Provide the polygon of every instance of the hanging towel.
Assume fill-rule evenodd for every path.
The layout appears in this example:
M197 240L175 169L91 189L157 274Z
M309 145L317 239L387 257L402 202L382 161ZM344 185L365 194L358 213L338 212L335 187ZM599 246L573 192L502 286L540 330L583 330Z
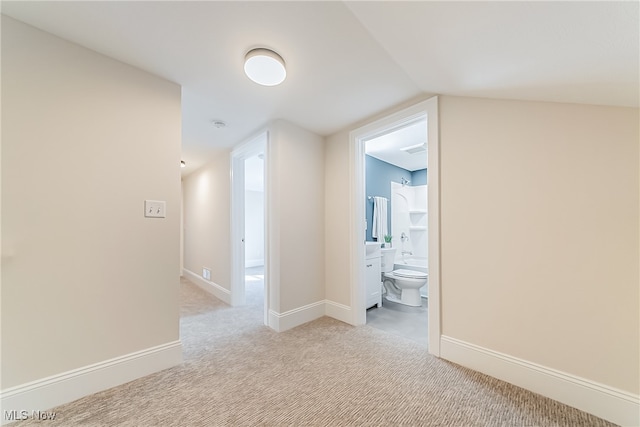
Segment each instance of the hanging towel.
M384 236L388 235L387 214L387 199L383 197L377 197L377 196L372 199L374 199L373 210L373 214L372 237L377 239L377 241L383 242Z

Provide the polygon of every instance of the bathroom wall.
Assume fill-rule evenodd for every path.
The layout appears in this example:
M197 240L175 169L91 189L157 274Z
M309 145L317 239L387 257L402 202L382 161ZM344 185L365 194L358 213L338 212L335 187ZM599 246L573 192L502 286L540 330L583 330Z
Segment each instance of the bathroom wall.
M366 241L375 241L372 237L373 211L373 201L368 199L368 196L379 196L387 198L388 202L388 226L389 234L391 230L391 181L400 183L402 178L410 181L412 175L410 171L401 168L368 155L365 155L366 189L365 193L366 201L365 205L367 222ZM381 237L379 241L385 241Z
M372 241L376 240L372 237L373 205L373 201L368 199L369 196L380 196L388 199L388 229L391 233L391 182L401 182L402 178L409 180L411 186L423 185L427 183L427 169L417 170L412 172L383 161L369 155L365 155L366 183L366 202L365 206L367 222L366 241Z
M426 168L424 169L418 170L411 172L411 185L415 186L422 185L426 185L427 183L427 170Z
M183 179L184 226L184 268L196 275L201 276L203 267L209 268L211 272L211 281L223 289L230 290L231 285L230 220L230 149L222 150L207 164Z
M179 336L180 154L181 123L180 86L23 24L2 15L2 279L1 336L2 390L159 346L177 344L177 355L172 364L180 362ZM144 199L166 200L166 218L144 219ZM110 386L150 373L150 363L121 377L115 375L103 380ZM76 394L90 393L103 382L75 391L72 379L66 383ZM40 388L30 388L25 394L39 393ZM93 371L82 374L92 379Z

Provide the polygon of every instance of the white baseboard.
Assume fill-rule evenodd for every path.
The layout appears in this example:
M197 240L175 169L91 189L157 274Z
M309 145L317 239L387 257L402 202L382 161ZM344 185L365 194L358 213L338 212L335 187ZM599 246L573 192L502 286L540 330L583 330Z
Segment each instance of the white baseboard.
M295 327L322 317L325 315L325 301L320 301L315 303L310 304L282 313L278 313L272 310L269 311L269 326L277 332L282 332Z
M325 315L332 318L336 319L345 323L352 324L353 322L353 315L350 306L345 305L328 300L325 300Z
M324 300L282 313L278 313L272 310L269 311L269 326L277 332L282 332L287 330L317 319L326 315L340 321L350 324L352 323L352 318L351 307L328 300Z
M183 269L184 276L189 280L207 292L226 303L231 305L231 291L213 282L206 280L199 275L187 269Z
M91 394L99 392L177 365L182 363L182 346L180 340L125 355L98 363L3 390L0 394L3 425L12 422L4 416L12 411L16 414L27 413L31 415L33 411L45 411L62 404L70 402Z
M640 426L640 396L527 361L446 336L441 336L440 356L445 359L510 383L558 401L622 426Z

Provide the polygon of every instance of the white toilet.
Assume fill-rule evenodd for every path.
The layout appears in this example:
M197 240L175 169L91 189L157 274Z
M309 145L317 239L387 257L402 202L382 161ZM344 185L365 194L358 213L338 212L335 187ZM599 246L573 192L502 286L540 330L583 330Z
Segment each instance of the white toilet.
M382 248L382 252L381 269L383 273L383 283L386 291L385 298L390 301L411 306L421 306L422 302L420 293L420 289L427 284L428 278L428 274L423 272L404 269L393 270L396 248Z

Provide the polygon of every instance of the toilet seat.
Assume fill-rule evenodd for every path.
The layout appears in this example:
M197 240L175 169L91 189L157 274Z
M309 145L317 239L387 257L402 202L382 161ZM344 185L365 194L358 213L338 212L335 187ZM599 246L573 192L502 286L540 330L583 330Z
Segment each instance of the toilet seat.
M428 274L423 272L412 270L403 269L393 270L393 274L398 277L413 279L426 279L428 278Z

